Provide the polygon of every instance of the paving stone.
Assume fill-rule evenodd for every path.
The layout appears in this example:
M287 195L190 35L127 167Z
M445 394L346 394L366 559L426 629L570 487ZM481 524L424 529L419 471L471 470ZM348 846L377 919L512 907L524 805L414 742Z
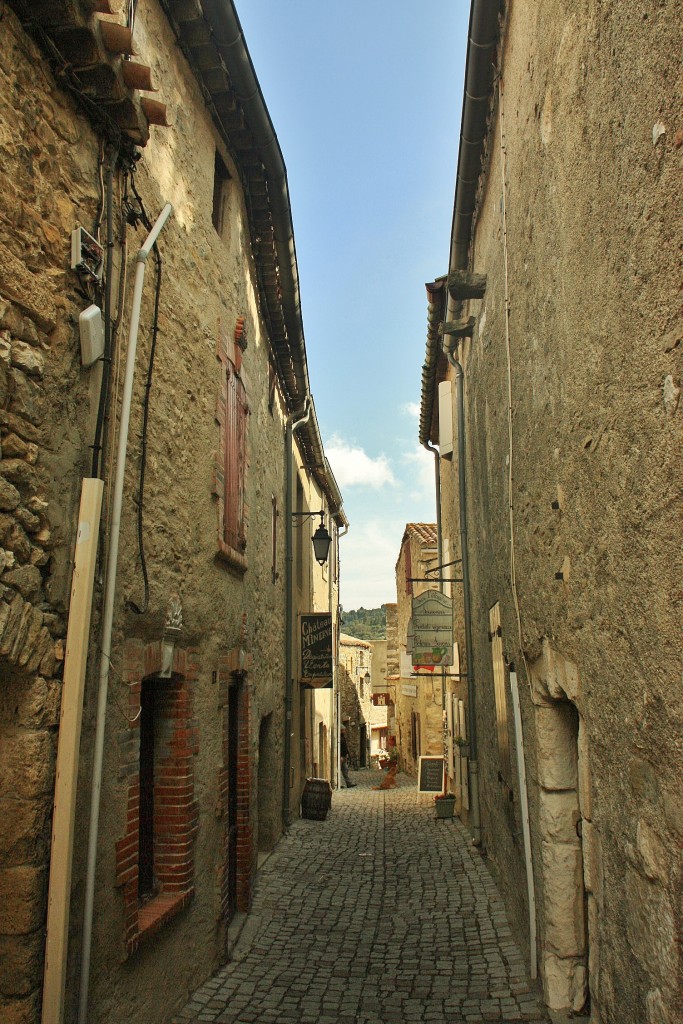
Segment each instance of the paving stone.
M253 927L244 931L230 962L198 990L170 1024L386 1024L476 1024L530 1021L545 1024L541 1005L526 974L523 957L512 939L504 908L487 867L458 819L436 822L429 807L416 804L414 782L400 775L397 790L375 792L380 774L371 770L355 774L359 785L351 793L335 794L327 822L295 821L257 876L252 912Z

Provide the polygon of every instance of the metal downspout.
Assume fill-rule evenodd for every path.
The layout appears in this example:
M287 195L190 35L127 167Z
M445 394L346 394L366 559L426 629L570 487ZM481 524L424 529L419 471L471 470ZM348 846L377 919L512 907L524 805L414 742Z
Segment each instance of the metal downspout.
M437 559L439 578L439 592L444 593L443 572L443 548L441 502L440 469L440 451L427 440L422 442L423 447L434 455L435 465L435 492L437 539ZM441 699L442 711L446 711L446 697L445 670L441 668Z
M294 432L309 420L311 409L310 399L307 397L302 411L291 415L286 422L285 465L285 593L286 604L285 613L285 704L283 786L282 811L283 828L288 828L290 824L290 792L293 688L292 639L294 607L293 578L293 440Z
M87 1018L98 833L109 675L110 668L115 594L124 481L137 345L146 262L150 252L173 210L172 204L166 203L138 253L130 323L128 348L121 404L118 446L111 510L110 540L106 569L96 727L93 757L91 803L84 906L83 942L81 956L79 1010L79 1024L86 1024Z
M465 448L464 387L464 374L462 366L449 350L444 349L450 364L455 369L456 383L456 398L458 433L458 459L459 505L463 591L467 665L469 770L470 804L471 802L473 843L476 847L481 844L481 833L477 731L475 707L476 692L475 687L474 654L470 597L470 582L468 548Z

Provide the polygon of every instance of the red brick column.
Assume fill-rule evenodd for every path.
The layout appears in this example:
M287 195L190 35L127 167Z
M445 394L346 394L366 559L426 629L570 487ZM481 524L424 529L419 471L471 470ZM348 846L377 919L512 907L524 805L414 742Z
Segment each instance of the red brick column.
M140 797L139 754L140 745L139 726L142 680L158 673L161 668L161 643L146 644L132 640L124 645L123 681L128 687L128 728L119 733L120 768L119 777L128 777L128 797L125 835L116 843L116 885L122 888L126 911L126 945L129 955L137 948L142 938L155 932L189 902L193 895L194 841L198 826L198 806L194 798L194 756L198 750L198 723L192 716L192 686L198 675L196 651L177 649L174 657L173 678L155 681L155 717L158 721L158 748L155 759L154 804L154 874L159 883L159 893L142 905L138 898L139 823Z

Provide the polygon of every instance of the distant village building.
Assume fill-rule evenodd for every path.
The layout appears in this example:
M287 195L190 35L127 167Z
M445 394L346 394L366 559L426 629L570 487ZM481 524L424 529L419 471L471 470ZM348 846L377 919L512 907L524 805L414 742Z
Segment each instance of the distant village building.
M675 1024L683 1019L683 980L680 939L683 929L683 829L681 723L680 535L681 367L680 240L683 235L679 57L683 44L680 4L658 6L559 4L545 0L533 6L473 0L450 259L428 286L428 341L422 376L420 441L440 454L440 503L444 560L461 559L453 620L460 649L469 760L469 825L497 873L515 929L525 940L550 1008L589 1015L592 1024ZM399 564L399 638L405 628L401 605L406 556ZM403 749L408 714L397 704Z
M368 767L375 762L379 752L387 748L387 707L385 703L376 704L373 699L373 652L374 642L360 640L342 633L340 638L339 655L339 683L341 699L341 721L346 727L350 758L359 767Z
M1 1020L17 1024L75 1021L81 984L82 1020L163 1024L228 954L228 925L237 911L248 911L258 861L295 816L307 775L335 777L338 530L346 524L340 493L325 457L309 385L286 171L232 3L28 4L5 3L0 20L0 132L4 141L0 183L0 754ZM301 616L320 614L317 677L302 673ZM310 538L318 526L328 531L332 545L324 565L315 559Z

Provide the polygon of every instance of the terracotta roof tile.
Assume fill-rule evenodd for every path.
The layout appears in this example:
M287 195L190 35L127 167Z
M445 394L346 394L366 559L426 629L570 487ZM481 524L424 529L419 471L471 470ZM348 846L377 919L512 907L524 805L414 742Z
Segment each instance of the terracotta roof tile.
M409 534L415 536L424 544L428 546L436 547L437 543L437 528L436 524L430 523L407 523L404 535Z

